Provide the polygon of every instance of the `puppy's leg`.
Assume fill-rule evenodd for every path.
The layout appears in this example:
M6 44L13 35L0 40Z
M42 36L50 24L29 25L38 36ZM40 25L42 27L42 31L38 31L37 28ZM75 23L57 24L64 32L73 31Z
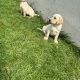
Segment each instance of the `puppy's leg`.
M57 38L58 40L59 32L55 35L54 40L55 41L53 42L58 43Z
M23 11L23 16L26 17L26 13L24 12Z
M50 32L51 31L48 31L45 33L44 40L48 40Z

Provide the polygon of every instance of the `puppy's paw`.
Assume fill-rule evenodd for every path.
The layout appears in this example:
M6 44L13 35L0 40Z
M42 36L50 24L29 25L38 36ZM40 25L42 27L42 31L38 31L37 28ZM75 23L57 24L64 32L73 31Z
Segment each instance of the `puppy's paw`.
M41 16L39 15L37 14L37 16Z
M44 37L44 40L48 40L48 37Z
M26 17L26 15L27 14L23 13L23 17Z
M58 41L56 40L54 40L54 43L58 44Z
M39 16L41 15L35 14L35 16Z

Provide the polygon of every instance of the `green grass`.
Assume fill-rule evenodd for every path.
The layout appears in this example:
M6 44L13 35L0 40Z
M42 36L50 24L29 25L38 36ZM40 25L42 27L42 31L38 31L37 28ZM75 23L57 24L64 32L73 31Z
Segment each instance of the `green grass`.
M79 49L73 45L73 43L69 41L63 33L60 35L59 40L59 44L54 44L52 37L51 39L50 37L48 41L44 41L43 38L43 34L35 28L40 27L41 27L45 24L41 17L33 17L35 18L26 17L24 18L19 12L19 0L0 0L0 80L79 80L80 78L80 49Z

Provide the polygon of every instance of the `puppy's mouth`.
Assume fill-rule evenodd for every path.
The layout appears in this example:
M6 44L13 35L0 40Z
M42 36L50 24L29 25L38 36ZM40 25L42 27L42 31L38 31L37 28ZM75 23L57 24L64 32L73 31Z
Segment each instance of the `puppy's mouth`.
M54 25L58 23L56 22L54 22L50 20L49 22L52 24L54 24Z
M56 22L50 22L55 25L56 24L58 23Z
M56 22L49 22L53 25L56 26L61 25Z
M55 22L50 19L49 18L49 23L56 24L56 22Z

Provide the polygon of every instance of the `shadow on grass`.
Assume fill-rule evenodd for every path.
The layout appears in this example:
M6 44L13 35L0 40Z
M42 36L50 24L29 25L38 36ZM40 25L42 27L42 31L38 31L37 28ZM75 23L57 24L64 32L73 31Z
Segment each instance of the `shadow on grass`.
M9 79L6 67L5 68L6 63L5 54L4 43L0 42L0 80L9 80Z
M71 41L71 38L67 35L68 34L62 31L60 35L61 40L62 40L68 44L71 44L69 45L73 48L73 52L74 51L76 56L79 57L80 57L80 47L77 47L74 42Z

